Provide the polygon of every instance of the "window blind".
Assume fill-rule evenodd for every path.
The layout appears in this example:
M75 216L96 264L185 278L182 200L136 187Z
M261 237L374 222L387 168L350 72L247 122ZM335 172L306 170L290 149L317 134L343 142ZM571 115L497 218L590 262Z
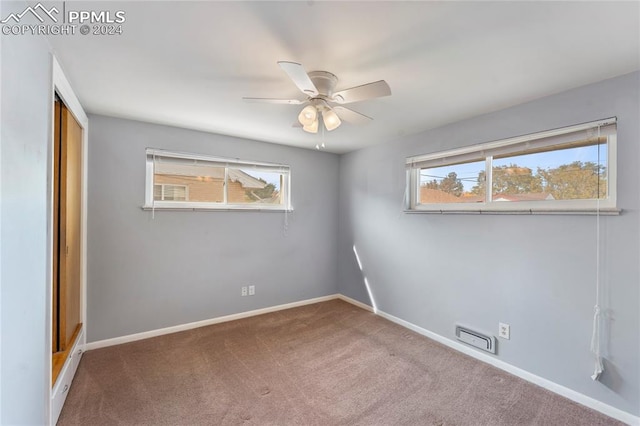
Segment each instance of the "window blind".
M557 129L540 132L516 137L447 151L410 157L406 158L406 165L408 169L423 168L454 164L461 164L476 161L483 161L487 157L501 158L522 153L528 153L549 151L558 146L569 147L588 146L606 142L606 137L616 133L616 117L608 119Z

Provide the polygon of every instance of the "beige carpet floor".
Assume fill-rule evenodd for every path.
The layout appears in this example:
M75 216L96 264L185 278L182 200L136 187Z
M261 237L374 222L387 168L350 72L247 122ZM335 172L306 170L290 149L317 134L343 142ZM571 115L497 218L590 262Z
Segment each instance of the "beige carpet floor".
M617 421L462 354L343 301L335 300L87 352L83 357L57 425L452 425L621 425Z

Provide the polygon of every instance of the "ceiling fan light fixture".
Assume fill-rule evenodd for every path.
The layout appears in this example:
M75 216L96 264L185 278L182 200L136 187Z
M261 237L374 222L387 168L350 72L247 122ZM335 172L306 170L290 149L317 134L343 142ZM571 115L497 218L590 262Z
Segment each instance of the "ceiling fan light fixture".
M317 133L318 131L318 121L317 119L308 125L303 125L303 130L310 133Z
M341 126L342 121L353 124L364 124L370 122L372 118L343 106L334 104L348 104L391 95L391 90L384 80L375 81L334 92L338 80L337 76L327 71L319 71L306 72L302 64L289 61L278 61L277 63L299 90L305 95L306 99L248 98L242 98L248 102L260 102L276 104L304 105L297 117L297 121L292 127L302 127L305 132L316 134L320 127L324 136L324 129L332 131Z
M322 113L324 123L327 130L331 131L335 129L341 125L341 121L337 114L331 109L325 109Z
M317 110L315 106L311 105L308 105L302 109L298 117L299 122L304 126L309 126L313 124L313 122L317 122ZM317 128L317 123L316 126Z

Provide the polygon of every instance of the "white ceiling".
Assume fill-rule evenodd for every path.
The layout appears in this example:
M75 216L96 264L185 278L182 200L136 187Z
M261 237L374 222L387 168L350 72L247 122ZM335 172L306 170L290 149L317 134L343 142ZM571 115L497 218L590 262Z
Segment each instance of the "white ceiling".
M160 123L312 149L323 135L312 135L292 126L302 106L244 103L242 97L304 98L276 63L281 60L301 62L307 71L326 70L339 76L336 91L384 78L392 89L392 96L348 105L352 108L375 119L364 127L345 124L324 136L328 151L340 153L362 148L597 81L640 69L640 2L327 2L314 0L294 2L67 2L67 8L93 10L126 11L123 35L49 36L50 43L87 112Z

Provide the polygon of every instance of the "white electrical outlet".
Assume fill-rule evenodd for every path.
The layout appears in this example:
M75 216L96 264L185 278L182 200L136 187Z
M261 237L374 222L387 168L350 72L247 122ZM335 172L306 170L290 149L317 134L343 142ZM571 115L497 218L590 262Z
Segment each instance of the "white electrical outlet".
M256 286L252 285L248 287L248 292L249 296L251 296L255 295L255 287Z
M510 338L510 325L505 323L499 323L499 337L509 340Z
M241 289L241 296L247 296L248 292L247 291L247 287L245 286L244 285Z

